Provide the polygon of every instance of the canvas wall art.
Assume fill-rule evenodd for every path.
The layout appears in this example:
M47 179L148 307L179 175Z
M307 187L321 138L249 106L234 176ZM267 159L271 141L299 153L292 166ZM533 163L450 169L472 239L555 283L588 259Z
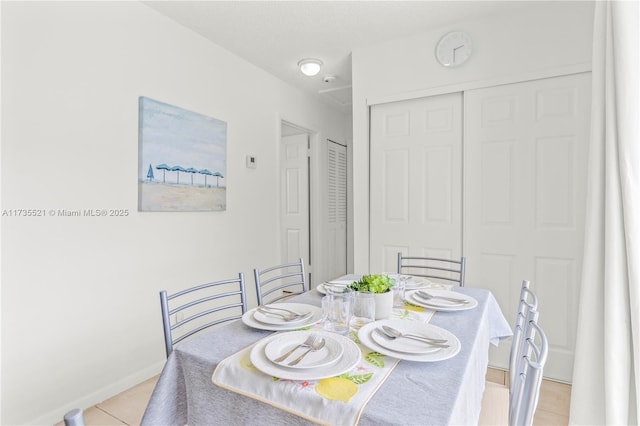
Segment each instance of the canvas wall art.
M226 122L145 97L139 97L139 211L219 211L226 210L226 161L227 127Z

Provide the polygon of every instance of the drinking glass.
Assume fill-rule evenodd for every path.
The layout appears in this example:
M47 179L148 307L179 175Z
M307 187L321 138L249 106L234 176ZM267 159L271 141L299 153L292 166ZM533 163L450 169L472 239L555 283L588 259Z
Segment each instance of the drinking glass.
M375 297L374 293L368 292L362 292L356 291L353 296L353 312L350 323L351 327L356 330L369 323L375 321Z
M396 274L391 278L395 278L395 284L392 288L393 296L393 309L404 309L405 305L405 301L404 298L405 294L406 284L408 278L406 275Z
M327 294L322 298L323 324L323 328L328 331L344 335L348 335L350 320L352 315L353 303L353 293L350 289L346 288L338 291L332 289L328 289Z

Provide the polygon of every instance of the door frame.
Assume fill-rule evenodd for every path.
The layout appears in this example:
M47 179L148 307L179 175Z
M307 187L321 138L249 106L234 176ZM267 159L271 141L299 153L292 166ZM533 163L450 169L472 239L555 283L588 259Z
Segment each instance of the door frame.
M319 232L317 229L316 210L318 192L316 186L317 179L315 171L317 167L315 159L317 156L317 148L319 137L318 132L292 122L283 118L279 118L278 125L279 136L278 139L278 151L282 150L282 141L283 137L303 134L307 134L308 142L307 154L308 156L308 184L307 188L308 208L308 223L309 253L308 259L306 259L306 265L307 284L311 287L314 274L314 266L318 261L317 255L319 247L317 243ZM280 153L278 156L278 173L280 173L282 167ZM282 194L280 190L278 196L280 207L282 200ZM282 253L282 242L280 239L279 244L281 248L279 253ZM283 128L292 133L284 133ZM278 226L281 227L281 221Z

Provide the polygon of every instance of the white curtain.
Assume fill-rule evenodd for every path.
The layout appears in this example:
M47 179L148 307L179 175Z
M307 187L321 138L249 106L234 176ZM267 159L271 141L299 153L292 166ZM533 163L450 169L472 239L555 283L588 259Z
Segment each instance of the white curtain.
M640 18L639 1L629 1L597 1L595 7L593 63L592 119L589 155L589 172L583 265L572 391L570 424L637 425L640 411L640 209L640 97L639 36Z

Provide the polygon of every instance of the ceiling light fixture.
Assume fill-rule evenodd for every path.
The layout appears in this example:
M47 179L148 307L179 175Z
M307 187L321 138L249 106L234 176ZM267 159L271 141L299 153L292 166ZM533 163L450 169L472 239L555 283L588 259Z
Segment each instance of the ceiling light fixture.
M318 74L323 63L319 59L308 58L302 60L298 62L298 66L303 74L310 76L314 76Z

